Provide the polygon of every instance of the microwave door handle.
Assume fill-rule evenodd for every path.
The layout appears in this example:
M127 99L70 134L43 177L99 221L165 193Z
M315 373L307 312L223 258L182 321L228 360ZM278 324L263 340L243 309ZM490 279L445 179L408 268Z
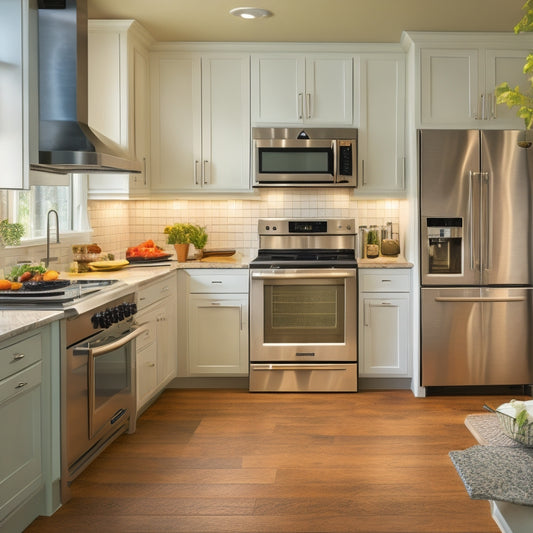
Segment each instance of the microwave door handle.
M335 140L331 140L330 148L334 156L333 159L333 181L336 182L338 181L338 175L339 163L338 159L340 155L337 149L337 141Z

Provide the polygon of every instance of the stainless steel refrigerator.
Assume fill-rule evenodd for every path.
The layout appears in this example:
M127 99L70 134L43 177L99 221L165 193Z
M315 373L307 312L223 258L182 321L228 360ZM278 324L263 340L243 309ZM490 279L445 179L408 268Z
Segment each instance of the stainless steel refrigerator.
M533 383L533 331L532 258L533 223L532 218L533 147L519 146L519 131L440 130L421 130L419 134L420 218L421 340L421 386L525 385Z

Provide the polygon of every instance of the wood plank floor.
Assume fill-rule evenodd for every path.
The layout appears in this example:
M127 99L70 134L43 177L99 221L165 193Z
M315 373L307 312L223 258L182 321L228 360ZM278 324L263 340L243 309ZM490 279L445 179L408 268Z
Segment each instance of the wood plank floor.
M464 449L477 443L463 424L467 414L479 412L484 401L495 406L511 399L507 396L465 396L414 398L410 391L375 391L352 394L252 394L242 390L167 390L138 421L136 434L120 436L73 484L73 498L50 518L39 517L26 532L177 532L198 533L306 532L495 533L499 531L490 516L489 502L471 500L448 456L449 450Z

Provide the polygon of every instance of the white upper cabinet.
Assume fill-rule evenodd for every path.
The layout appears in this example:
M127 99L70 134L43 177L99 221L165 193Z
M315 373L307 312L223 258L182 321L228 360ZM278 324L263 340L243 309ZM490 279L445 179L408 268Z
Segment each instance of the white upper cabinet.
M0 178L0 189L18 189L29 188L30 137L37 133L37 66L36 62L37 30L37 2L33 0L2 0L0 22L0 158L2 164L2 174Z
M152 150L153 156L151 189L153 193L198 192L204 191L226 192L250 190L249 152L250 148L250 76L249 55L236 53L202 54L191 52L157 52L153 54L151 66L152 90Z
M360 69L359 101L360 119L358 135L358 185L356 191L375 194L396 194L404 190L404 169L405 153L404 149L405 121L405 59L403 53L361 55L359 59Z
M412 56L414 63L416 127L469 128L499 129L504 128L523 128L523 121L516 116L516 110L500 104L496 104L495 88L503 82L508 82L513 87L518 85L523 89L527 89L528 85L527 79L522 70L529 52L533 44L533 36L525 34L521 35L473 34L467 33L463 34L415 33L404 34L403 41L404 45Z
M89 191L92 198L118 198L147 192L149 188L150 149L149 136L150 129L149 112L149 68L148 49L151 39L141 26L133 21L89 20L88 45L88 85L89 125L99 132L129 151L131 155L143 163L143 172L139 174L94 174L89 176Z
M252 124L295 125L302 124L338 126L342 125L351 126L353 122L353 60L350 54L319 54L307 55L284 53L256 55L252 57Z

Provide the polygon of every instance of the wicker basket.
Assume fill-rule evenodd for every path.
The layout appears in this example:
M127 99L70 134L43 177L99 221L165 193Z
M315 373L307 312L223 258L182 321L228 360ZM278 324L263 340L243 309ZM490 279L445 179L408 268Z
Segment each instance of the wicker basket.
M496 410L496 413L503 433L512 439L528 447L533 447L533 423L528 423L519 428L516 420L514 416L515 410L510 403L500 405ZM528 401L526 404L533 403Z

